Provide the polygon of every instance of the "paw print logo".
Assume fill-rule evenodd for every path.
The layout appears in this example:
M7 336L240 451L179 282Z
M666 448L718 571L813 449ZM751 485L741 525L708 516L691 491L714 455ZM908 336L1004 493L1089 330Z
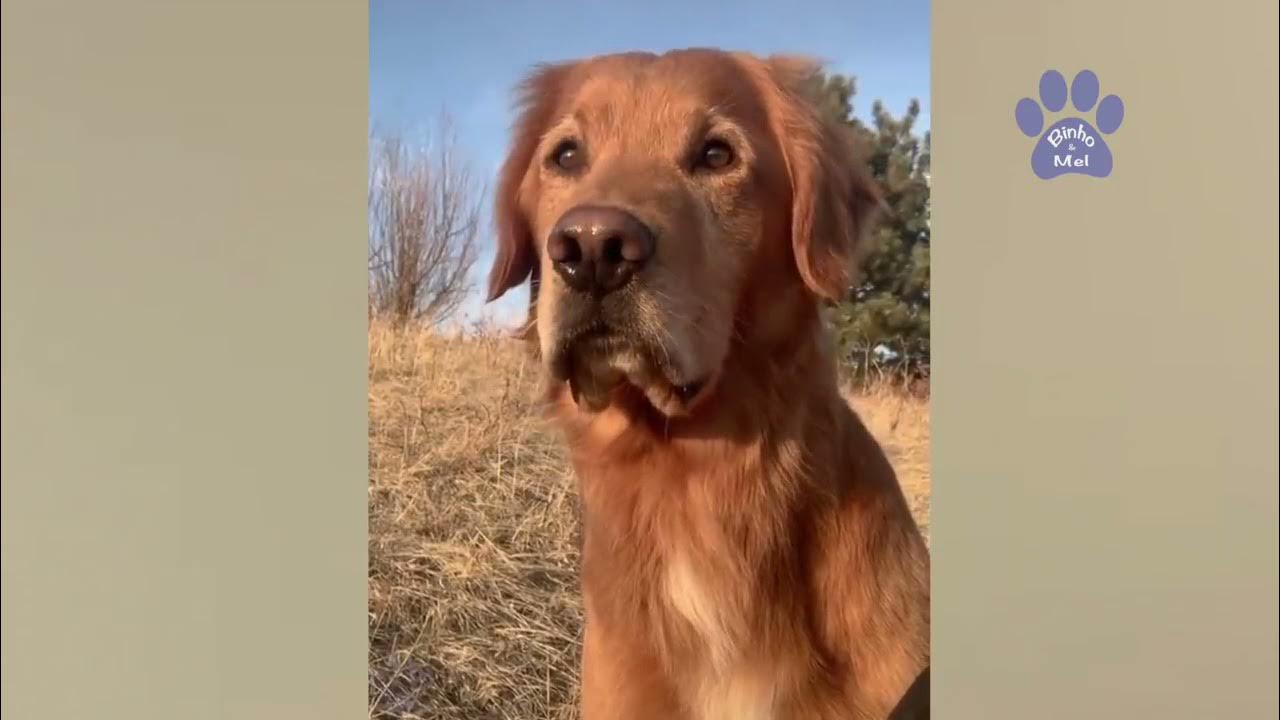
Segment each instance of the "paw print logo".
M1040 136L1031 154L1032 171L1040 178L1047 180L1067 174L1080 174L1098 178L1107 177L1113 169L1113 155L1102 136L1117 132L1124 118L1124 106L1119 97L1110 94L1098 101L1100 87L1097 75L1089 70L1080 71L1072 81L1069 94L1072 106L1080 116L1069 116L1057 121L1045 130L1045 110L1055 113L1064 110L1068 99L1068 88L1064 75L1054 70L1044 72L1039 84L1039 103L1029 98L1020 99L1015 106L1015 118L1018 128L1029 137ZM1093 123L1081 117L1096 109Z

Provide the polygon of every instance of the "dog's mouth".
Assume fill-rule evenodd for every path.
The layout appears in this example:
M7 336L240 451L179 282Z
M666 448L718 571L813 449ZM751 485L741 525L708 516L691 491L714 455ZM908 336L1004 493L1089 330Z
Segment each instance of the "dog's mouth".
M558 382L567 383L573 400L580 408L593 412L601 411L626 391L639 391L652 407L667 416L687 415L708 393L711 384L708 378L687 379L666 359L668 355L602 324L595 324L573 333L568 333L548 360L551 377Z

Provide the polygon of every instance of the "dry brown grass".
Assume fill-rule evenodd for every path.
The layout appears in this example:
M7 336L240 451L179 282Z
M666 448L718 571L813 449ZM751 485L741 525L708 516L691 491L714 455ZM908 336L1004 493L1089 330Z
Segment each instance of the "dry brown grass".
M575 717L576 667L581 618L577 586L576 496L574 483L554 433L544 422L534 402L537 368L516 343L489 334L465 339L442 337L419 331L394 332L375 323L369 334L369 534L370 717L447 720L491 718L530 719ZM929 511L929 421L927 400L903 396L888 389L855 394L853 405L887 449L926 535Z

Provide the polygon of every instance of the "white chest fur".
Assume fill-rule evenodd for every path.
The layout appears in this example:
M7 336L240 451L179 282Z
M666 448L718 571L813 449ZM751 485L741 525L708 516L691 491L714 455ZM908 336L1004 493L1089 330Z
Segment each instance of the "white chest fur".
M750 649L742 646L750 640L741 636L742 626L731 617L729 609L685 553L677 553L668 559L665 575L667 597L673 610L691 626L704 645L708 662L698 675L693 703L698 720L776 720L776 684L771 676L750 670L743 652Z

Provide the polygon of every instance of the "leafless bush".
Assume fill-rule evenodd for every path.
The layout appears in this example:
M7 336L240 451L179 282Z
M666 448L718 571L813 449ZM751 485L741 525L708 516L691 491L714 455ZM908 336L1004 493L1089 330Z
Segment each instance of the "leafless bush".
M477 258L483 188L474 183L470 169L458 158L454 139L445 120L434 144L417 146L396 135L371 137L371 163L369 181L369 232L370 314L400 325L412 320L435 323L449 316L459 307L471 289L470 272Z

